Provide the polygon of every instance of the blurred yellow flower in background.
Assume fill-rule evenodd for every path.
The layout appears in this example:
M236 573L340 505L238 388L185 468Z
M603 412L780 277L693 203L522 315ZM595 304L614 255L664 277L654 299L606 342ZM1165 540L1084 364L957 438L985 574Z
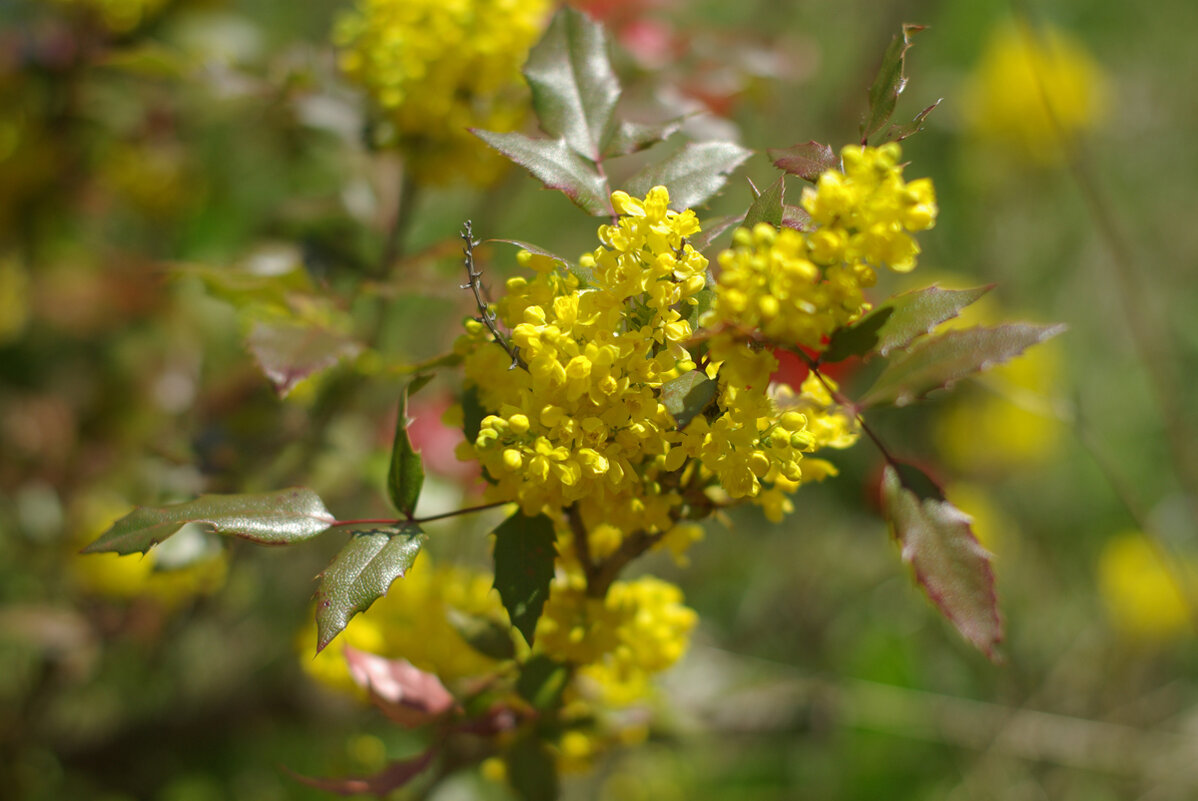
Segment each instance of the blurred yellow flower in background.
M1132 638L1148 640L1166 640L1184 635L1191 630L1193 618L1191 603L1198 588L1198 565L1178 562L1171 571L1162 560L1162 556L1144 534L1130 530L1111 538L1106 543L1099 557L1098 570L1099 589L1112 623L1119 632Z
M993 31L964 93L965 111L969 127L978 138L1001 145L1017 158L1034 164L1049 165L1062 162L1074 148L1079 135L1094 128L1100 121L1106 108L1108 91L1106 75L1083 46L1062 32L1048 27L1034 29L1025 22L1004 24Z

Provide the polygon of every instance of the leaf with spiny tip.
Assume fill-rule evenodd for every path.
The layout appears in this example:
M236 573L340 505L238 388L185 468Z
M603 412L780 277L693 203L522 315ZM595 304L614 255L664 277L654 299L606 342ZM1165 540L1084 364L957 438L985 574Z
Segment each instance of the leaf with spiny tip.
M554 524L545 514L529 517L517 511L495 530L494 565L494 586L497 590L513 624L530 646L533 642L535 628L549 594L549 586L553 577L556 554Z
M912 44L912 36L926 29L923 25L903 24L900 34L894 36L882 60L877 76L869 91L869 107L861 126L861 137L863 143L886 124L894 111L898 96L904 91L907 81L905 73L905 57Z

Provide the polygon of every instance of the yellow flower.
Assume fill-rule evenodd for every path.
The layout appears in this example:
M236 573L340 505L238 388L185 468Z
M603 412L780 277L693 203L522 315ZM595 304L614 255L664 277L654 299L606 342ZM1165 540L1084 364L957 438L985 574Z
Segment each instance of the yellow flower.
M1161 555L1142 533L1126 532L1108 540L1101 553L1098 566L1099 587L1113 624L1126 636L1148 640L1166 640L1182 635L1191 630L1193 615L1191 604L1198 595L1198 576L1192 563L1174 564L1172 572L1161 560Z
M409 157L407 167L421 183L442 183L459 176L479 184L491 183L500 175L507 162L468 132L469 127L508 132L520 126L528 111L528 97L519 70L545 24L551 4L546 0L358 0L354 9L338 18L333 33L342 72L366 89L392 129L394 143Z
M1001 143L1016 157L1038 164L1058 163L1071 152L1079 135L1095 127L1104 113L1108 94L1105 76L1098 65L1082 46L1062 32L1049 28L1036 30L1022 22L1000 26L993 31L965 92L967 118L971 128L980 139Z

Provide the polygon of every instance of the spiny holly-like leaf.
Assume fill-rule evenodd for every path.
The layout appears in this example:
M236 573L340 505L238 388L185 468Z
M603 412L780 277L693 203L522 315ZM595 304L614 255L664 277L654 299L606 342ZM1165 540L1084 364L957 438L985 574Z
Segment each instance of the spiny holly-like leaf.
M363 347L345 334L320 325L283 321L255 321L245 342L266 376L274 384L279 395L284 398L303 379L333 366L343 359L357 356Z
M777 228L782 227L784 203L784 178L780 178L764 191L757 195L753 203L746 213L743 224L745 228L750 228L760 222L765 222Z
M546 742L530 732L520 737L509 747L504 756L508 781L518 797L522 801L555 801L559 795L559 782L555 759Z
M420 528L412 523L403 523L397 526L355 529L352 537L320 575L320 583L316 592L317 653L324 649L345 627L353 616L367 609L376 600L385 594L393 581L403 576L411 566L426 539Z
M900 406L921 399L933 390L950 386L961 378L1009 360L1030 346L1046 340L1066 330L1064 325L1043 326L1024 323L1010 323L991 328L981 327L951 331L923 340L889 364L860 402L864 406L890 402Z
M887 129L885 136L885 141L901 141L922 130L926 119L935 108L942 102L943 98L941 98L923 110L909 122L901 125L894 125Z
M537 710L543 712L551 710L559 705L565 688L571 674L567 666L544 655L538 655L529 659L521 668L521 672L516 685L517 692Z
M146 551L171 536L187 523L200 524L217 534L240 537L263 544L289 544L309 539L325 531L336 521L315 492L305 488L290 489L260 494L203 495L189 502L159 507L139 507L120 519L100 538L83 549L83 553L113 552L122 555Z
M823 172L839 167L839 158L829 145L809 141L793 145L787 148L767 149L767 155L776 167L810 182L815 183Z
M892 115L898 98L905 88L907 81L905 73L905 56L911 45L911 40L914 35L925 29L923 25L903 24L901 33L893 38L884 56L878 73L869 91L869 107L861 126L861 136L863 142L883 127Z
M431 749L414 758L393 762L378 774L367 777L354 777L335 779L309 777L290 771L291 775L299 781L313 788L343 796L364 795L374 795L381 798L404 786L427 768L436 754L436 749Z
M715 195L725 183L728 175L751 155L750 151L732 142L711 141L698 143L689 143L673 155L658 164L651 165L627 180L628 190L632 195L643 196L652 188L660 184L669 190L671 208L678 210L696 207Z
M404 659L388 659L346 646L343 651L353 681L368 692L372 701L392 720L406 728L415 728L442 716L456 706L456 701L437 676L419 669Z
M741 223L744 215L727 215L708 220L703 223L701 232L687 239L696 252L703 252L709 248L714 240L725 232Z
M662 385L659 399L674 418L678 428L683 429L697 416L703 412L716 398L718 383L699 370L694 370L679 376Z
M563 140L576 153L594 162L599 162L601 150L614 133L612 115L621 90L608 56L606 38L603 27L578 10L566 6L554 16L542 38L531 50L523 72L532 92L532 102L541 127L549 137Z
M810 214L804 209L798 206L788 204L783 207L783 214L782 225L788 228L803 232L807 232L813 230L812 220Z
M600 216L612 214L606 180L595 168L594 164L577 154L561 139L534 139L517 132L501 133L472 129L473 133L504 155L527 170L548 188L562 191L576 204L592 215Z
M875 353L886 356L895 350L905 348L919 337L932 332L936 326L956 316L960 310L976 301L991 289L993 285L961 290L949 290L933 285L928 287L896 295L877 307L864 317L850 325L834 332L821 358L825 362L836 362L852 356L867 356Z
M627 155L638 152L666 139L681 127L683 119L676 119L662 123L639 123L628 121L620 122L602 154L605 158Z
M485 242L500 242L514 245L525 251L550 259L564 267L581 281L584 286L591 284L593 280L592 271L584 268L559 255L535 245L520 240L506 239L490 239Z
M409 388L405 388L401 395L387 484L388 495L395 508L408 519L412 519L424 481L424 471L421 457L414 450L407 432L407 404Z
M472 443L476 441L481 429L481 422L489 412L481 404L478 388L473 385L468 385L461 395L461 402L463 409L463 432L468 442Z
M494 584L514 626L518 629L528 644L532 644L536 625L549 592L549 586L554 574L554 561L556 556L554 526L548 516L527 517L517 511L494 531L496 539L494 553Z
M968 641L992 659L997 657L996 649L1003 639L1003 628L998 608L990 554L980 545L970 529L970 518L943 498L923 497L907 487L893 467L885 467L882 484L884 513L900 546L903 561L912 567L917 581L937 607Z

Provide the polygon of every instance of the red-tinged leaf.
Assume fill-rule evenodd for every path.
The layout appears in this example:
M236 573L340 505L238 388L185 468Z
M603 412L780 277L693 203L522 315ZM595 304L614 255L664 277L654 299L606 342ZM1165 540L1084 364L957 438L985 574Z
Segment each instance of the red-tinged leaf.
M534 139L517 132L501 133L472 129L473 133L507 157L527 170L548 188L562 191L576 204L592 215L601 216L612 214L607 182L591 162L576 153L561 139Z
M336 521L315 493L307 488L293 488L270 493L226 495L203 495L189 502L159 507L139 507L120 519L97 540L83 549L83 553L113 552L122 555L146 551L171 536L188 523L198 524L215 533L272 545L289 544L312 538L330 528Z
M416 523L403 523L393 527L377 527L354 530L351 538L318 578L320 582L316 592L317 654L336 637L356 614L366 610L376 600L386 594L392 582L406 574L427 538Z
M917 581L935 605L968 641L992 659L997 659L997 648L1003 639L1003 627L998 607L990 554L980 545L970 529L970 518L946 500L934 496L924 497L906 486L895 469L888 465L884 471L882 488L884 512L900 548L903 561L912 567Z
M542 38L531 50L523 71L532 93L532 103L542 129L549 137L562 140L577 154L595 162L600 161L600 153L614 133L613 112L621 90L608 56L606 36L603 27L578 10L566 6L556 13Z
M916 115L910 122L900 125L894 125L887 129L885 136L885 141L901 141L923 130L925 121L932 111L943 101L942 97Z
M424 474L422 459L415 451L407 432L408 421L407 414L407 404L409 389L405 388L401 394L387 483L388 495L395 508L409 520L413 517L423 484Z
M715 195L726 184L727 176L749 157L752 152L732 142L711 141L698 143L689 143L677 152L660 163L649 166L629 179L627 183L629 193L642 197L655 186L664 186L669 190L671 208L678 210L696 207Z
M919 337L931 333L936 326L957 316L960 310L976 301L991 289L993 285L961 290L949 290L933 285L928 287L896 295L877 307L864 317L849 325L834 332L820 359L826 362L836 362L852 356L867 357L874 354L887 356L893 351L905 348Z
M922 340L888 365L860 402L864 406L891 403L901 406L923 398L934 390L948 387L960 379L1006 361L1033 345L1055 336L1065 330L1065 325L1042 326L1024 323L1010 323L991 328L981 327L950 331Z
M623 120L617 127L610 141L606 146L602 155L606 158L627 155L638 152L665 140L680 128L684 120L680 118L661 123L639 123Z
M368 692L372 701L392 720L406 728L416 728L444 715L456 706L456 701L437 676L419 669L404 659L388 659L347 646L343 649L352 680Z
M703 252L711 246L715 239L727 231L739 225L744 220L743 215L728 215L708 220L703 223L701 232L689 238L688 241L696 251Z
M808 232L813 230L812 220L810 214L804 209L798 206L790 205L783 206L783 213L782 226L802 232Z
M781 229L784 215L784 178L780 178L764 191L759 193L746 213L743 224L745 228L750 228L760 222L764 222Z
M303 379L333 366L343 359L356 357L362 351L362 346L346 335L325 327L287 321L264 322L256 321L245 342L265 375L274 384L279 395L284 398Z
M767 149L767 155L776 167L810 182L815 183L823 172L838 168L840 160L829 145L810 141L785 148Z
M393 762L381 772L373 776L335 779L308 777L291 771L287 771L297 780L309 786L323 791L345 796L368 794L383 797L404 786L421 773L429 766L436 754L435 749L431 749L412 759Z
M494 586L497 590L513 624L530 646L533 642L536 625L549 592L549 586L554 574L554 564L556 556L554 525L548 516L527 517L518 511L496 528L494 555Z
M908 24L904 24L900 34L894 36L884 56L876 78L869 91L869 107L861 126L861 136L863 142L883 127L892 115L898 98L905 88L907 81L905 73L905 56L911 45L913 36L923 30L925 26Z

